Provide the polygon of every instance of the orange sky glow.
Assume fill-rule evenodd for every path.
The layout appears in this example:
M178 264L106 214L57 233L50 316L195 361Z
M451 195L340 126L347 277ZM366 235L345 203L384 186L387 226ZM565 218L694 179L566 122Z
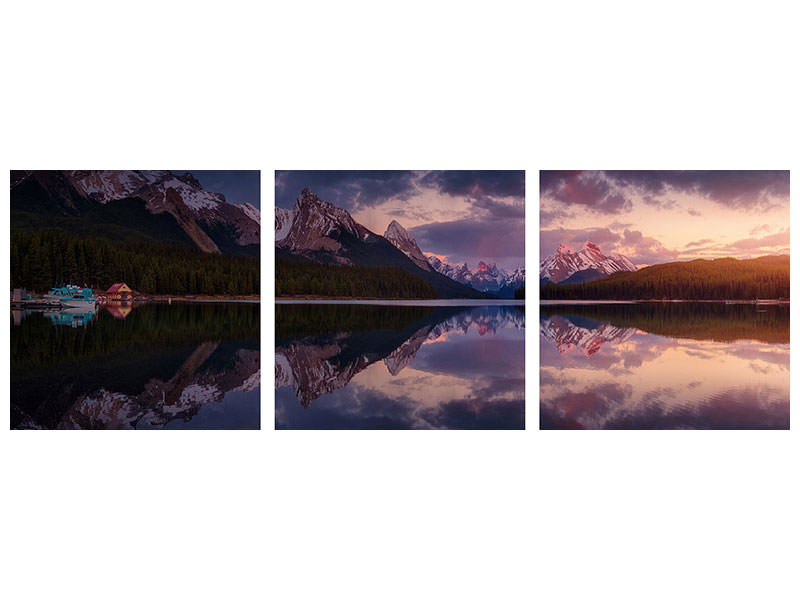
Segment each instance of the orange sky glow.
M671 261L726 257L743 258L789 253L789 171L545 171L541 173L540 222L540 257L549 256L562 243L578 250L585 240L596 242L604 253L617 252L627 256L639 267Z

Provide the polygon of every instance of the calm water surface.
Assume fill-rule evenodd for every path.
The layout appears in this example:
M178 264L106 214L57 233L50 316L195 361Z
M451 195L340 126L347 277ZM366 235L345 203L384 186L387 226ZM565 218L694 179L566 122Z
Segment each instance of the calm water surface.
M276 304L276 428L288 429L524 429L524 308L520 306L444 306L436 303L415 305L335 304Z
M258 429L260 425L260 352L259 305L234 303L177 303L133 306L110 305L91 312L76 309L57 312L11 311L11 427L46 429Z
M610 305L540 306L540 428L547 429L789 429L789 307L690 303L682 304L638 303Z

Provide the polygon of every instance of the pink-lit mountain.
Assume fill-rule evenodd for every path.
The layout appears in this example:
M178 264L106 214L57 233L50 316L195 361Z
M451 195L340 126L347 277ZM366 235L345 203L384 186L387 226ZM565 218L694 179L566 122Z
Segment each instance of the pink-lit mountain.
M525 266L520 266L510 272L498 267L495 263L489 264L481 260L475 269L471 270L466 262L460 265L453 265L443 261L435 256L429 256L428 260L433 269L459 282L479 290L494 293L504 297L512 297L515 290L525 285Z
M563 244L558 247L555 253L545 258L540 265L540 280L544 283L575 283L600 279L613 273L625 271L637 271L635 265L626 257L620 254L614 253L607 255L603 254L598 245L588 240L577 252Z

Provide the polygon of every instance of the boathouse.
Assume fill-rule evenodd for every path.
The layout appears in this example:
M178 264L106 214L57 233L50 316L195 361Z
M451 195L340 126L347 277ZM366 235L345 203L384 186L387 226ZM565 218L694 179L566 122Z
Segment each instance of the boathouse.
M131 300L133 296L133 292L129 286L126 283L123 282L119 283L115 283L111 286L108 289L104 294L108 301L126 301Z

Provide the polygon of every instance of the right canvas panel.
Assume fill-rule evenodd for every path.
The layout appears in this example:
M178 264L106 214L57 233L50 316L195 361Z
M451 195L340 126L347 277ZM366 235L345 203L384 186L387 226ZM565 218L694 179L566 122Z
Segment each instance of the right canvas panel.
M789 429L789 309L790 280L789 171L540 171L540 429Z

